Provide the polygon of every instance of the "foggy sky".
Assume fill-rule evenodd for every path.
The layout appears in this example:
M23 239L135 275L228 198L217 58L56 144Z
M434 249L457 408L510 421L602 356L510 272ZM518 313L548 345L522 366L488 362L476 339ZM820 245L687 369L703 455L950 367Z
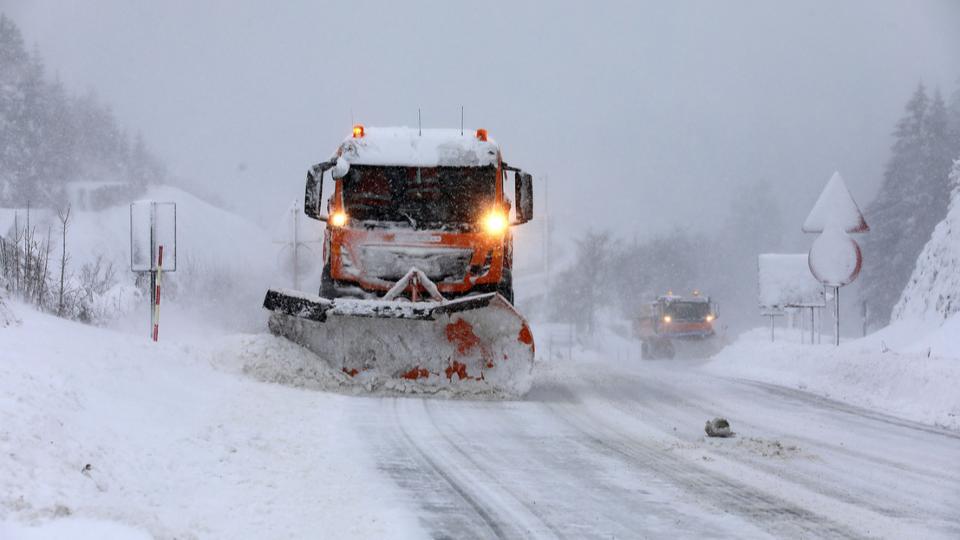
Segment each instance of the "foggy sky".
M950 94L960 76L960 1L917 1L529 3L502 2L428 3L304 2L296 7L277 2L107 1L0 0L0 10L13 18L53 71L74 91L92 88L113 107L123 125L140 131L175 174L221 192L223 199L265 226L302 192L305 169L328 156L349 130L352 118L370 125L417 125L417 107L423 108L423 127L457 127L460 105L465 106L467 127L485 127L498 140L508 161L549 179L551 211L570 231L584 225L618 228L628 237L679 226L706 229L723 217L736 187L761 180L776 186L786 222L799 224L832 172L839 168L862 207L875 194L891 140L889 134L917 82Z

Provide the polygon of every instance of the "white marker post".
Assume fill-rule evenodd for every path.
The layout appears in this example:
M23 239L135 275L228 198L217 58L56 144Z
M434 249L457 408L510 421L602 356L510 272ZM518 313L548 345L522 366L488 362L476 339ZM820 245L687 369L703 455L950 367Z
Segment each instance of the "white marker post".
M150 303L150 338L155 342L158 338L159 305L160 297L160 280L163 271L176 271L176 204L171 202L137 201L131 204L131 270L141 274L149 274L150 283L149 287ZM168 263L167 268L162 268L165 251Z
M154 304L152 326L152 339L154 342L158 341L158 333L160 310L161 288L162 271L163 251L163 244L158 247L158 260L156 274L156 283L153 297L154 299L153 306Z

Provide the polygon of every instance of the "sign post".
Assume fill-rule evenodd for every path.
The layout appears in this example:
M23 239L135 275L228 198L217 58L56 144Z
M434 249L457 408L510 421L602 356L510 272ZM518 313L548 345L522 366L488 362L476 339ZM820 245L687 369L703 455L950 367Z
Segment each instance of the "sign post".
M820 233L811 246L808 257L809 270L824 286L832 289L835 313L835 345L839 346L840 336L840 316L839 289L855 280L861 271L863 259L859 244L847 234L869 232L869 227L839 173L835 172L828 182L802 226L803 233Z
M176 270L176 204L172 202L136 201L130 207L130 227L131 270L141 275L148 274L150 282L149 290L150 302L150 338L154 341L158 340L160 289L163 271L171 272ZM168 262L164 268L164 258Z

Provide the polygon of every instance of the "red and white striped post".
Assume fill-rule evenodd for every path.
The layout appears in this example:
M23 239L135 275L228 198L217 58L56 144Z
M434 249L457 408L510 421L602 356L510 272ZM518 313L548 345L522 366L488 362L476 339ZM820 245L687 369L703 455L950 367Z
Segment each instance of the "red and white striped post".
M160 307L162 270L163 250L163 244L158 247L158 254L155 284L153 313L152 322L152 339L154 342L158 341L158 334Z

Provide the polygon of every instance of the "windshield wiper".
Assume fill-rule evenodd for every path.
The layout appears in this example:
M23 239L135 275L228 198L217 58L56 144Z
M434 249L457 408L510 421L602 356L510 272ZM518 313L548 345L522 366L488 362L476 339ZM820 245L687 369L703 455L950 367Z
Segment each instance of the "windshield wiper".
M417 227L417 223L415 219L411 217L408 213L402 211L398 211L398 213L407 219L415 230Z

